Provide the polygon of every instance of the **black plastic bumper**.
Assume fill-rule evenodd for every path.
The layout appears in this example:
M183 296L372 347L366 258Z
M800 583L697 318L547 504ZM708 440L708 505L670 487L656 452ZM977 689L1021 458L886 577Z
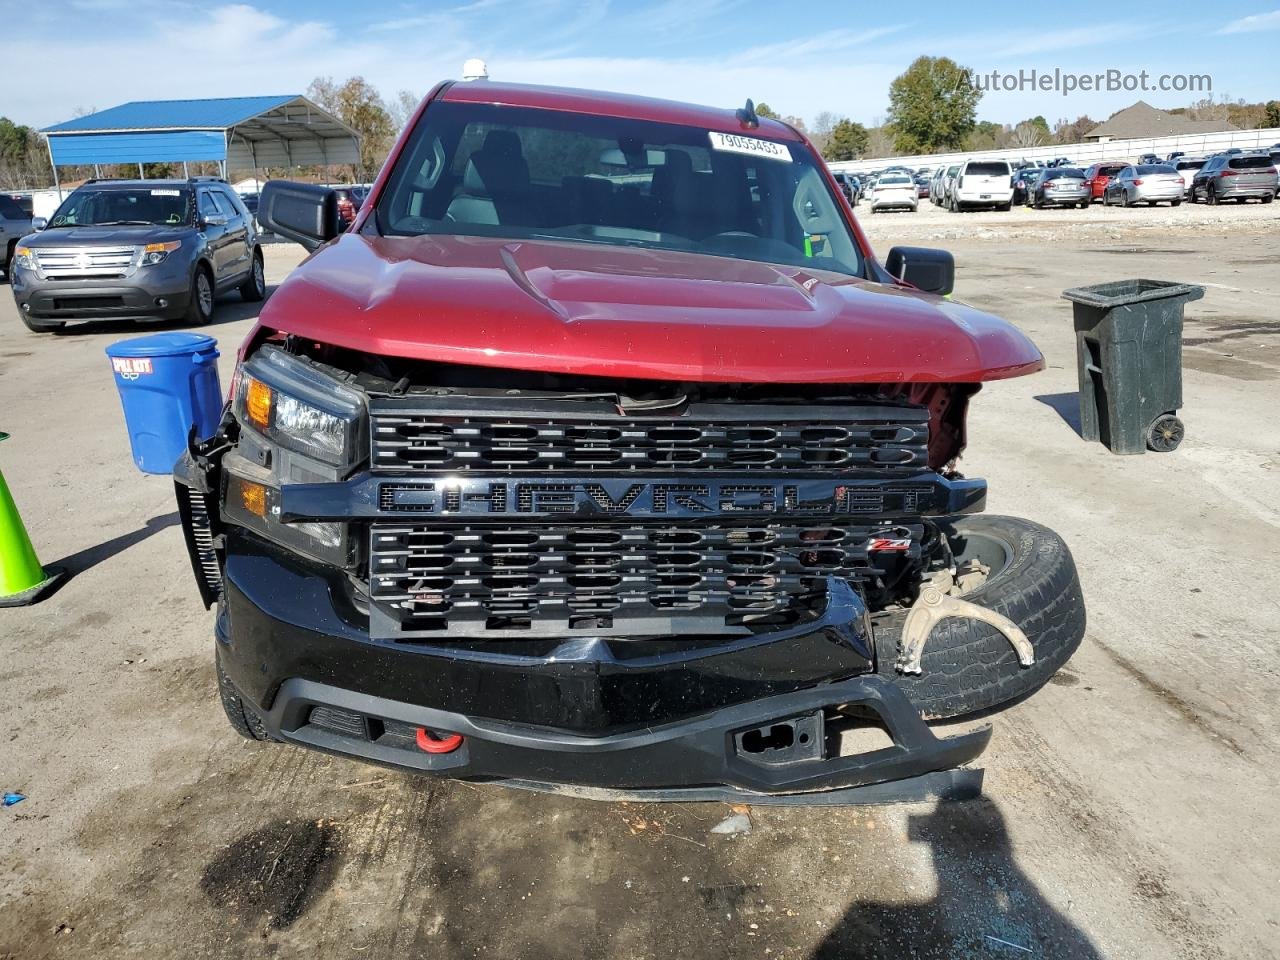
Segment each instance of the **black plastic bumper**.
M972 795L980 785L980 771L942 772L979 756L990 737L989 729L943 740L934 737L897 686L871 674L875 657L858 595L837 581L824 617L801 628L691 647L673 638L662 650L629 654L625 642L576 639L541 657L505 654L501 643L437 646L371 641L356 612L345 603L345 584L246 535L233 532L228 540L224 611L218 622L219 659L226 675L273 735L288 742L424 773L579 793L657 799L757 798L833 791L824 802L867 802ZM869 753L842 756L828 724L850 713L876 714L895 744ZM437 735L462 734L462 744L449 753L424 753L413 736L420 727ZM790 743L770 745L769 736L789 729Z
M25 285L15 285L14 292L18 307L31 317L44 320L91 319L180 318L186 310L190 299L190 289L184 285L171 290L160 287L155 289L122 283L91 284L74 282L56 283L45 281L34 281Z

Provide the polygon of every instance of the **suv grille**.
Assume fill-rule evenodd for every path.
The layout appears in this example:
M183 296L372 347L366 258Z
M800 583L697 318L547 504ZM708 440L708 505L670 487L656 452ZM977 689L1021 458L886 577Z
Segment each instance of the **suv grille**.
M560 634L573 629L591 629L593 636L623 629L631 633L669 630L673 619L694 618L701 633L743 633L754 623L786 623L803 609L803 597L820 594L827 575L857 582L886 573L889 567L918 558L923 529L918 523L892 527L827 519L797 523L709 524L636 523L577 526L562 524L507 526L418 523L375 523L371 533L370 596L393 610L404 634L448 630L451 636L479 636L513 630ZM869 551L870 540L883 535L911 540L910 549L887 553Z
M548 416L384 411L372 410L372 465L378 471L465 471L549 473L645 472L663 474L691 471L776 471L899 474L927 470L928 415L922 408L881 406L831 407L737 407L694 404L684 416L656 418L565 414L559 411ZM573 400L560 406L585 406Z
M80 248L58 247L38 248L34 250L37 268L40 275L47 279L120 278L130 276L137 268L138 248L131 246L116 247L88 247Z

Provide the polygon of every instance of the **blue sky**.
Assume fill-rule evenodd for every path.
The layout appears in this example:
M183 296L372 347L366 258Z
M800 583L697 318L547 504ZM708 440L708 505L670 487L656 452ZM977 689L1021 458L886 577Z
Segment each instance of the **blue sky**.
M315 75L363 75L389 96L403 88L421 94L437 79L457 76L466 57L484 57L494 78L618 90L714 104L739 105L747 96L808 120L826 110L870 124L886 112L888 83L919 54L946 55L980 72L1045 71L1210 74L1215 95L1252 100L1280 98L1280 7L1225 0L1198 9L1079 0L1069 4L976 5L941 2L857 4L819 0L793 4L732 0L453 0L354 4L348 0L255 0L249 3L191 3L180 0L0 0L0 21L18 29L5 48L7 82L0 89L0 114L38 127L67 119L76 108L103 108L129 100L302 92ZM979 105L979 118L1010 123L1041 113L1051 122L1084 114L1100 119L1141 97L1158 106L1176 106L1197 98L1193 93L1076 92L1068 96L1045 92L988 93Z

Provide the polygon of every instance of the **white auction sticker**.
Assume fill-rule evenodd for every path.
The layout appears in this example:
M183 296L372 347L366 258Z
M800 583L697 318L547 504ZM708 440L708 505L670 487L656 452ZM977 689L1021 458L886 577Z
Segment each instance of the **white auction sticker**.
M713 149L720 151L731 152L789 162L792 158L788 147L782 143L718 132L709 132L710 143Z
M180 191L169 189L153 189L149 192L153 196L171 196L175 197L180 196Z

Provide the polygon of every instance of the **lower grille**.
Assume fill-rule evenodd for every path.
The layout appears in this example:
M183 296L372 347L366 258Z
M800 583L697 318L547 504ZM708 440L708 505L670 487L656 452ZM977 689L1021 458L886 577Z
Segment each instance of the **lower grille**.
M122 296L84 296L78 297L54 298L53 305L55 310L101 309L121 307L125 304Z
M581 630L596 635L671 631L674 622L685 632L740 633L803 619L823 596L826 576L862 583L887 574L894 566L918 559L923 530L919 524L873 525L827 519L794 523L680 525L667 523L513 526L375 523L371 528L370 598L392 615L398 634L448 631L450 636L549 635Z

